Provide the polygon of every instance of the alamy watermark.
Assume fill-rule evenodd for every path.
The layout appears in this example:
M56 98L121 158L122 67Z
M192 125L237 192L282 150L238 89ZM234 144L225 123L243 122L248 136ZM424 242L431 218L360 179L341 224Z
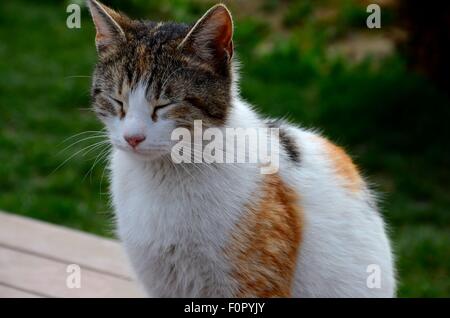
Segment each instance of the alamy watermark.
M81 28L81 9L79 5L74 3L67 5L66 11L69 15L67 16L66 23L67 28L72 29L77 28L77 29Z
M372 29L377 28L377 29L381 28L381 9L379 5L377 4L371 4L367 6L366 12L371 14L367 17L366 22L366 24L369 29Z
M77 289L81 288L81 269L79 265L75 264L69 264L66 269L66 271L68 274L66 278L66 287L70 289L72 289L77 288Z
M381 269L379 265L377 264L369 264L366 269L366 272L369 273L369 274L366 280L366 286L370 289L380 289L381 287Z
M204 163L208 164L217 163L233 164L235 163L242 164L246 163L258 165L262 174L272 174L278 172L279 166L279 129L263 127L259 128L211 128L203 129L203 125L201 120L195 120L193 131L186 128L178 128L174 129L171 135L171 141L178 141L172 148L171 154L172 160L175 164L186 163Z

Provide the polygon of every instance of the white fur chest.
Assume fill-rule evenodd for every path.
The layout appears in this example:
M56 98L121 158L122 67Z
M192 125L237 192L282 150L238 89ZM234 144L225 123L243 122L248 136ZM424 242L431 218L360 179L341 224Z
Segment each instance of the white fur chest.
M241 169L237 166L225 165L227 170L208 169L200 173L190 172L179 166L163 164L152 164L141 162L118 150L113 153L111 162L112 182L112 195L117 221L118 233L137 275L149 294L156 296L178 296L182 297L211 296L231 296L234 286L228 275L230 267L223 255L231 231L240 218L242 209L256 186L256 169ZM242 178L243 173L249 174L247 178Z

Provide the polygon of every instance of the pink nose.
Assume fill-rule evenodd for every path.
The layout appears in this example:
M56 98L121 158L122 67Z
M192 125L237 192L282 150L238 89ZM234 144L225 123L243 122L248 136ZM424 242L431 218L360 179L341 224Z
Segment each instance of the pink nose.
M128 144L134 148L146 139L147 138L143 135L133 135L129 136L126 136L124 137Z

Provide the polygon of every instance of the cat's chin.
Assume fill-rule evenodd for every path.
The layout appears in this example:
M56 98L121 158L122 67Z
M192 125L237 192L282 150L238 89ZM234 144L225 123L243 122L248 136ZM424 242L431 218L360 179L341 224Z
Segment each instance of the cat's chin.
M118 147L117 149L122 152L126 154L130 157L136 160L141 161L147 162L156 160L168 155L168 152L164 150L151 150L141 151L137 150L123 149Z

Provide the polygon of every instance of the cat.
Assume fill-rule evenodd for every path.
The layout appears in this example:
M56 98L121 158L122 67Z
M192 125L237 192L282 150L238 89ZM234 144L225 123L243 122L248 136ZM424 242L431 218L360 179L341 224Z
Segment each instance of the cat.
M113 150L110 159L111 196L116 218L117 232L137 278L147 295L153 297L394 297L396 286L393 256L384 223L376 205L376 199L351 159L343 150L316 132L299 127L282 120L265 120L239 96L237 64L233 44L233 21L229 11L223 3L212 7L193 25L134 20L94 0L87 0L96 30L95 40L98 58L94 73L91 93L94 111L106 127ZM275 173L261 173L259 164L204 164L173 163L171 152L176 141L171 139L172 130L182 127L191 132L195 120L201 120L205 127L230 128L266 127L278 130L279 168Z

